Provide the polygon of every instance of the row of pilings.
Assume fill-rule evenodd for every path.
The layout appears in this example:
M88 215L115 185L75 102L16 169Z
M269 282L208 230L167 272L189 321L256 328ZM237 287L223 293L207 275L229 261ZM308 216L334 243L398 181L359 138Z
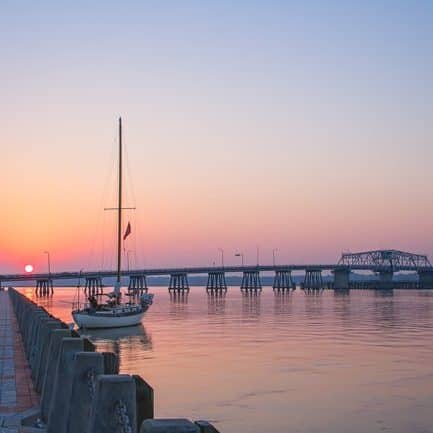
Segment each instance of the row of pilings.
M192 422L186 419L154 419L154 392L152 387L138 375L119 374L119 360L116 354L109 352L98 352L90 340L81 336L67 325L14 289L8 288L9 293L22 337L24 350L29 364L35 389L40 396L40 407L28 412L22 420L21 431L38 431L50 433L150 433L172 432L185 433L218 433L214 426L205 421Z
M298 286L304 290L343 289L367 289L408 288L412 289L421 288L433 288L433 277L424 273L420 275L420 281L395 281L388 279L349 280L350 272L346 270L334 270L334 281L324 280L321 269L306 269L303 279ZM288 291L297 289L290 269L275 271L272 287L275 291ZM248 270L243 272L240 291L259 291L263 288L259 270ZM206 287L207 292L227 291L228 287L225 272L220 270L209 272ZM183 292L191 290L187 273L179 272L170 275L168 287L169 292ZM128 294L133 295L139 295L148 292L147 275L131 275L129 279ZM87 295L99 295L103 294L104 285L101 276L85 278L84 291ZM36 289L36 295L41 296L53 294L53 281L49 279L37 280Z

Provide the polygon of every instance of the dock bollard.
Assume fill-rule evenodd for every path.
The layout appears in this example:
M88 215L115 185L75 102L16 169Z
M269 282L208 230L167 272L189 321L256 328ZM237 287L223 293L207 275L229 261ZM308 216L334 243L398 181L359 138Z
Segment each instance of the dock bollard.
M61 346L56 369L54 387L50 404L47 428L47 433L64 433L66 429L66 422L65 409L69 406L71 397L74 360L75 353L83 351L84 344L82 338L62 338Z
M104 361L104 374L109 375L118 374L119 372L119 358L116 353L110 352L102 352L103 357Z
M92 405L89 425L87 431L94 433L137 433L136 408L136 388L134 379L129 375L121 374L119 375L101 375L97 377L95 393Z
M104 373L104 362L102 353L92 352L79 352L74 354L74 367L72 383L72 389L66 424L66 433L82 433L86 432L89 421L90 411L91 405L94 397L96 384L96 377Z
M34 343L31 349L29 362L32 371L31 374L32 379L35 380L37 373L37 367L41 357L42 353L44 333L44 330L48 327L56 326L59 322L49 316L47 317L40 317L36 325L36 330L34 338Z
M31 311L29 310L27 314L28 318L27 326L23 326L21 330L22 336L23 336L24 346L26 353L27 359L29 359L29 355L31 347L34 342L32 339L32 335L36 332L36 323L39 317L47 317L47 313L39 307L38 309Z
M48 351L51 334L55 329L61 329L61 322L48 322L41 330L41 338L42 342L40 350L35 365L36 369L34 382L37 393L41 393L44 378L47 366Z
M44 422L48 422L49 411L54 385L56 369L62 341L65 338L67 338L71 336L70 330L64 329L59 329L52 331L48 350L47 365L43 382L41 397L41 415Z
M47 322L52 319L45 313L40 313L36 315L35 319L32 324L32 328L30 332L31 332L29 339L29 347L27 355L27 360L28 358L30 368L33 375L33 370L35 366L36 357L36 353L38 349L39 335L39 330L43 322Z
M136 402L137 424L137 430L139 430L142 423L145 419L150 419L154 418L154 393L153 389L141 376L137 375L132 375L135 381L136 387Z

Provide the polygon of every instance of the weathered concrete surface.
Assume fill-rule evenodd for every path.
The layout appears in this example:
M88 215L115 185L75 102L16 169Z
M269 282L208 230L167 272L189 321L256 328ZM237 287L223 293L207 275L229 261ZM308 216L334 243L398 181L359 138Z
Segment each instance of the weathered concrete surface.
M104 361L102 353L90 352L79 352L74 355L74 363L71 398L69 407L66 408L67 411L66 432L71 433L86 432L89 421L90 411L96 388L96 377L104 373Z
M66 430L66 417L67 409L69 405L72 391L72 387L74 360L74 355L78 352L83 351L84 345L82 338L63 338L61 345L55 376L54 390L53 390L49 412L47 428L47 433L64 433Z
M88 431L94 433L117 433L121 431L126 431L133 433L137 433L136 408L136 389L134 379L128 375L122 374L120 375L102 375L97 378L94 398L91 411L89 427Z
M119 372L119 358L116 353L110 352L102 352L104 359L104 374L118 374Z
M52 331L50 338L50 342L48 350L49 354L47 358L47 366L43 382L41 398L41 416L44 421L48 421L49 407L51 403L52 394L54 388L55 376L62 340L65 338L70 337L71 333L68 329L57 329Z
M44 347L45 341L44 341L46 334L46 328L50 328L54 329L60 325L60 321L56 320L49 316L47 317L40 316L36 323L36 332L34 336L35 340L31 347L29 362L32 370L32 379L36 380L38 374L38 370Z
M50 321L44 325L41 329L41 347L38 355L35 367L35 371L36 369L34 380L36 391L40 394L42 390L43 381L45 374L47 366L48 349L51 335L52 331L56 329L61 329L61 323L58 321Z
M32 343L32 336L36 331L36 327L35 325L38 318L43 316L46 317L46 312L42 308L38 307L28 318L28 326L22 329L22 337L24 342L25 348L27 355L30 351Z
M133 375L136 385L136 401L137 423L138 431L142 423L146 419L150 419L154 418L154 390L141 376L137 375Z

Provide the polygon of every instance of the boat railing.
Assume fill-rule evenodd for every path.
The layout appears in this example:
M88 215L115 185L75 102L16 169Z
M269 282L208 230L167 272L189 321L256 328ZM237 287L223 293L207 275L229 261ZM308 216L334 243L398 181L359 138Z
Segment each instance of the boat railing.
M90 307L90 303L88 301L84 301L78 300L72 302L72 311L85 309Z

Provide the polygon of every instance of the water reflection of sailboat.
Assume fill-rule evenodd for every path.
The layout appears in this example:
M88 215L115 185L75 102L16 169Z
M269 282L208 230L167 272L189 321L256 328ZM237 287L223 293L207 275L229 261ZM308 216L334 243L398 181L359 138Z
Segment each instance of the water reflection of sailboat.
M80 333L81 335L89 338L97 347L99 351L111 350L115 353L120 354L121 350L126 349L131 349L139 352L143 350L147 351L152 350L152 341L150 336L146 331L142 324L132 326L125 328L99 329L88 329L84 330Z

